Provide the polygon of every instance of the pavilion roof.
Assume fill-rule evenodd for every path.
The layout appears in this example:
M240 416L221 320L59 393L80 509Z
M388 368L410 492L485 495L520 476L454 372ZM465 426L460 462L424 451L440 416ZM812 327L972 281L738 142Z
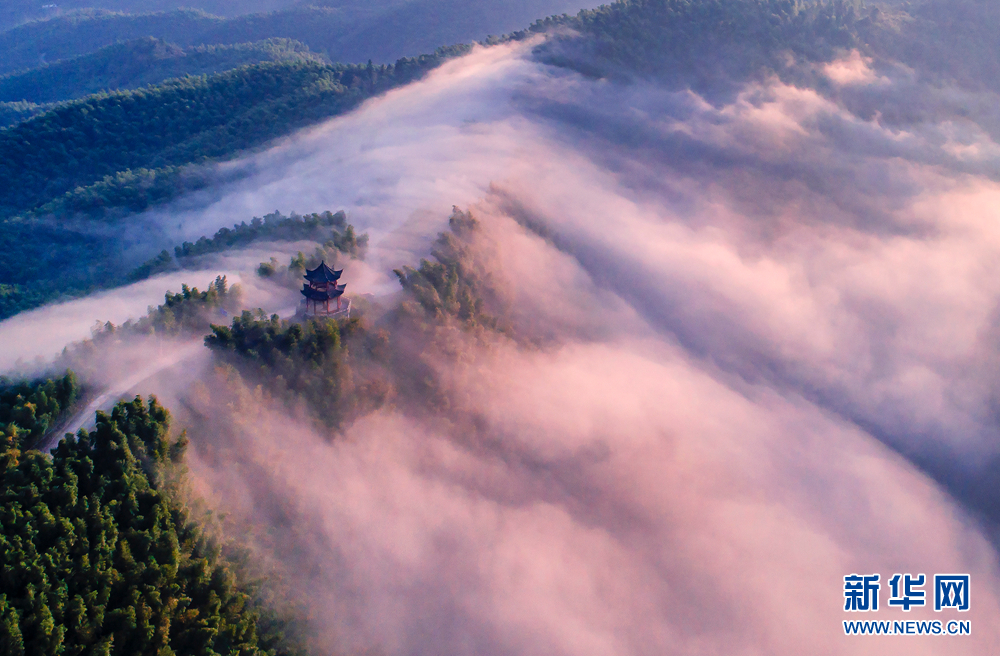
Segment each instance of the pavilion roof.
M303 285L301 292L307 299L317 301L322 301L335 299L343 294L347 284L342 284L330 287L326 291L313 288L308 285Z
M319 266L312 270L306 270L305 277L309 282L316 283L324 283L336 282L341 276L343 270L334 270L325 264L325 261L322 261Z

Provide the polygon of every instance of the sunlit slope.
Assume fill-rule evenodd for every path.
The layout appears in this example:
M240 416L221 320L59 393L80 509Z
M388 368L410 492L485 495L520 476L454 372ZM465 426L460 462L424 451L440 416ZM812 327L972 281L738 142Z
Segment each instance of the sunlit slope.
M156 88L94 97L61 108L0 133L0 153L4 154L0 172L7 183L0 195L0 211L8 215L31 209L76 187L88 185L114 173L132 168L157 168L224 156L237 150L253 146L315 120L344 111L370 95L416 76L431 63L412 61L396 67L330 66L309 62L268 64L241 69L214 77L177 80Z

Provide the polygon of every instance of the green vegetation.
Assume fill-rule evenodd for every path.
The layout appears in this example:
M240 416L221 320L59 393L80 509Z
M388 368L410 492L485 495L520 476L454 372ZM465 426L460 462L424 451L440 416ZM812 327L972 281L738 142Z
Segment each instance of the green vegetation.
M82 218L112 221L166 202L184 193L201 189L210 185L213 179L207 171L194 166L168 166L157 169L131 169L107 175L98 182L84 187L78 187L40 206L32 213L33 217L42 217L62 219Z
M133 271L129 278L136 280L145 278L156 273L176 268L183 259L247 246L256 241L287 241L310 240L320 243L315 258L315 265L322 259L331 264L342 254L361 259L367 248L368 238L367 234L357 235L353 226L346 223L346 215L343 211L318 213L302 216L294 213L290 216L283 216L278 210L263 217L254 217L248 225L245 221L230 228L221 228L212 238L202 237L195 242L186 242L174 248L174 258L165 250ZM262 264L258 271L263 277L271 277L277 274L277 260L272 264ZM306 257L299 253L303 268L306 263ZM296 285L301 278L302 269L295 281ZM293 266L299 260L293 260Z
M441 233L431 251L434 262L423 259L417 269L407 266L394 271L404 290L418 303L427 316L441 321L447 317L459 318L468 328L482 325L495 331L500 328L499 320L483 311L487 304L497 307L501 304L486 269L474 253L474 244L480 228L471 211L463 212L455 206L449 221L450 232Z
M8 30L20 24L30 21L62 16L69 12L90 8L111 9L122 12L133 12L167 11L182 7L199 9L221 16L227 16L272 10L294 4L297 0L63 0L58 3L41 3L36 0L5 0L0 7L0 30Z
M270 392L291 403L304 398L319 418L329 426L337 427L359 414L376 409L388 400L393 392L386 373L386 332L369 330L359 318L338 321L321 319L297 323L280 320L276 314L270 317L245 311L234 319L230 326L212 326L212 335L206 338L206 345L220 353L235 356L228 359L249 375L266 383Z
M623 0L591 10L584 10L575 16L554 17L538 21L526 30L510 36L515 39L557 27L571 27L575 33L552 39L537 51L543 61L576 69L588 75L603 76L639 75L704 87L755 76L764 71L781 71L789 65L789 54L808 61L832 59L837 49L858 45L870 27L870 19L861 17L854 2L842 0L810 3L793 0Z
M0 222L0 320L43 303L76 294L88 293L97 287L97 283L116 280L120 275L118 246L112 239L103 239L98 235L83 234L45 224L32 224L14 221Z
M529 28L489 42L517 39L558 27L574 31L550 40L536 51L541 60L595 76L628 77L636 74L678 84L690 84L701 89L777 72L780 76L795 71L796 64L830 60L849 47L886 61L903 63L931 79L971 89L1000 90L1000 34L993 28L1000 19L1000 4L978 0L929 0L870 2L839 0L622 0L571 16L556 16L537 21Z
M304 399L319 420L333 428L389 403L411 399L429 407L438 402L433 367L423 358L431 358L440 347L438 331L447 327L458 327L473 334L479 331L501 332L501 322L486 310L503 311L482 255L481 229L472 214L455 209L450 221L450 232L441 234L431 254L435 261L422 260L418 268L406 267L397 273L406 294L403 301L389 312L356 313L352 318L339 320L320 318L296 322L245 311L228 325L214 325L204 343L245 374L290 404Z
M180 79L151 88L94 96L54 106L17 102L0 104L0 120L15 120L40 114L0 133L0 175L8 183L0 188L0 319L47 301L126 281L136 261L125 261L117 233L92 223L109 223L212 184L215 179L199 163L226 159L300 127L350 109L369 96L414 79L464 48L455 48L391 65L325 65L310 61L273 62L248 66L212 76ZM788 0L626 0L569 16L550 17L505 38L518 39L556 27L572 28L539 45L535 54L544 61L599 76L628 78L637 75L703 90L719 86L724 94L743 81L771 73L816 78L812 63L833 57L839 48L856 47L876 56L901 59L923 75L972 87L994 88L1000 79L1000 42L987 28L1000 19L994 3L965 0L909 3L875 11L845 0L811 3ZM315 39L356 38L383 42L404 28L400 18L451 6L451 0L423 0L417 3L308 7L225 20L192 10L137 16L103 12L88 12L27 25L0 35L0 55L34 64L42 51L55 60L115 42L151 34L184 47L185 56L158 60L191 59L196 43L298 36L296 30L313 30L300 39L317 51L334 52ZM240 58L247 53L236 47L199 49L205 57ZM364 22L355 32L331 30L328 20ZM162 254L144 266L138 275L170 266Z
M359 260L365 252L363 246L368 243L368 234L355 237L353 228L349 226L336 240L332 239L316 247L315 251L307 257L301 250L290 259L287 266L282 266L276 257L272 257L270 262L261 262L257 267L257 275L295 290L302 286L302 279L307 269L315 269L321 261L335 269L343 254Z
M228 286L226 276L217 276L204 292L183 283L179 293L166 292L163 305L148 308L147 315L135 321L130 319L120 326L108 322L94 332L94 339L85 343L87 349L102 345L123 335L154 334L175 336L184 333L194 335L201 334L208 330L212 322L238 312L242 299L242 291L239 285Z
M35 103L20 101L16 102L0 102L0 129L29 119L51 109L53 105L47 104L40 105Z
M257 217L253 218L250 224L243 222L232 229L221 228L211 240L203 237L194 243L187 242L175 248L175 253L178 258L223 251L235 247L245 246L257 240L290 241L305 239L322 240L329 237L342 252L353 255L359 255L365 249L368 240L367 235L356 237L353 226L346 225L346 215L342 210L336 213L326 212L302 216L296 214L286 217L276 211L261 218Z
M159 87L92 97L63 106L0 133L0 174L7 183L0 190L0 211L9 216L38 208L51 199L130 169L168 167L227 157L241 150L257 146L298 127L347 111L368 97L411 80L439 64L447 53L402 61L392 66L356 65L327 66L310 62L281 62L250 66L217 75L170 81Z
M68 370L62 377L28 382L15 382L0 376L0 449L23 449L30 448L44 435L55 426L57 420L80 397L81 387L74 373Z
M312 62L281 62L256 65L209 77L184 78L146 89L91 97L64 105L0 133L0 174L6 182L0 191L0 319L51 300L126 281L131 268L121 255L121 244L114 233L71 229L65 219L91 218L108 221L168 200L209 183L210 178L186 165L227 158L298 128L346 111L372 95L417 78L462 49L455 49L413 59L404 59L391 66L359 65L323 65Z
M258 655L282 653L283 636L253 601L250 588L237 577L239 573L191 521L172 493L187 438L169 438L169 413L152 398L146 403L139 398L117 404L110 414L98 412L96 430L61 440L51 459L35 451L22 452L9 441L0 447L0 643L0 651L11 656L48 656L54 654L223 654Z
M165 13L131 15L102 10L85 10L46 20L29 22L0 34L0 73L9 73L36 67L45 62L54 62L90 53L119 42L151 36L183 46L211 43L203 40L187 41L188 35L203 34L225 20L196 10L181 10ZM249 41L245 37L237 42Z
M23 101L39 104L59 102L107 91L136 88L178 77L213 74L252 64L271 61L309 61L324 63L323 58L310 52L303 44L285 39L271 39L259 42L230 45L200 46L185 48L151 37L113 44L95 52L0 78L0 102L14 102Z
M257 272L259 276L298 290L302 284L306 270L314 268L323 262L334 268L340 261L342 256L346 255L354 259L362 259L367 246L368 235L357 236L350 225L341 233L337 234L331 239L317 246L314 252L307 257L301 250L291 258L288 266L282 266L276 258L272 257L269 262L263 262L258 265Z

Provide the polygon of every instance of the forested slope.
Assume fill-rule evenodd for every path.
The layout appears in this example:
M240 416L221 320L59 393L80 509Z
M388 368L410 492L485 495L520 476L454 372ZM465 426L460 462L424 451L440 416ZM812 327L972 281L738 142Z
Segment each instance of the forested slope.
M81 388L78 380L71 370L61 377L29 382L25 381L15 382L0 377L0 440L4 440L1 449L23 449L32 447L42 436L55 427L58 421L80 396Z
M36 451L23 452L8 428L0 448L0 611L0 652L12 656L49 656L53 654L236 654L247 655L283 653L283 640L273 619L263 620L248 589L213 543L205 538L169 491L187 441L169 436L169 413L152 398L147 403L138 398L117 404L110 414L98 413L96 430L62 441L51 459ZM37 383L36 396L61 382Z
M538 56L549 63L571 67L589 75L626 77L637 75L670 83L691 84L702 88L774 73L783 74L809 62L828 61L853 47L886 63L903 63L921 76L971 89L1000 89L1000 33L993 28L1000 22L1000 4L986 0L949 0L877 1L866 4L843 0L804 2L789 0L622 0L572 15L544 18L511 38L562 28L565 32L539 49Z
M152 36L184 46L204 43L197 40L190 40L225 20L200 11L182 10L164 13L130 15L102 10L76 13L47 20L30 22L0 34L0 73L9 73L93 52L117 42Z
M282 62L256 65L213 76L173 80L158 87L91 97L59 108L0 133L0 174L7 183L0 190L0 216L24 212L77 187L87 186L131 167L160 168L227 156L239 150L253 147L293 129L349 110L365 98L414 79L439 64L450 53L442 51L435 55L400 60L395 65L324 65L313 62Z
M96 286L120 281L137 263L121 261L119 244L113 239L70 231L49 220L65 216L115 217L114 208L133 212L170 199L198 182L178 167L207 160L223 159L299 128L351 109L366 98L419 77L459 49L413 59L404 59L391 66L357 65L324 65L313 62L284 62L255 65L213 76L176 80L157 87L88 98L68 104L9 129L0 131L0 177L6 181L0 189L0 217L28 216L0 224L0 317L8 316L61 294L86 291ZM32 218L31 210L39 210L44 216Z
M69 100L106 91L130 89L159 83L171 78L213 74L252 64L273 61L309 61L324 63L324 58L311 52L303 43L281 39L272 39L259 42L220 46L196 46L184 48L150 36L109 46L89 54L22 72L0 77L0 102L24 101L41 104Z
M795 62L830 60L838 50L865 43L876 28L870 15L857 9L853 2L835 0L825 3L804 3L787 0L627 0L582 11L574 16L554 17L536 22L529 29L514 36L519 38L529 33L564 28L561 36L550 40L537 52L542 61L572 68L593 76L633 76L655 77L663 81L704 86L742 80L769 71L780 71Z

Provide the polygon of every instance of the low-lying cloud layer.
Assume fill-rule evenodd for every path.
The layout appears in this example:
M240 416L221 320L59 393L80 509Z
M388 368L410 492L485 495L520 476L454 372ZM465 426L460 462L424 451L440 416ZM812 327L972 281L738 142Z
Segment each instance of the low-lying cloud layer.
M494 237L518 325L545 334L544 348L470 345L469 358L440 372L455 400L452 414L435 418L388 410L358 422L333 442L233 383L174 391L189 409L199 489L246 524L261 552L311 604L316 640L327 649L374 649L389 654L728 654L989 653L1000 635L996 555L988 540L995 518L997 329L1000 173L989 111L954 113L944 98L975 97L974 107L996 107L995 98L945 89L923 89L940 103L913 120L861 111L863 104L899 105L920 83L851 54L816 74L827 80L823 93L774 80L715 105L689 92L588 80L531 61L527 45L482 50L237 166L251 173L205 209L147 216L193 237L267 210L347 209L351 223L372 234L370 289L386 286L390 269L422 255L453 204L471 205ZM853 573L973 573L973 636L966 638L845 638L842 576ZM886 609L862 619L953 619L931 611ZM215 443L236 447L221 459Z

